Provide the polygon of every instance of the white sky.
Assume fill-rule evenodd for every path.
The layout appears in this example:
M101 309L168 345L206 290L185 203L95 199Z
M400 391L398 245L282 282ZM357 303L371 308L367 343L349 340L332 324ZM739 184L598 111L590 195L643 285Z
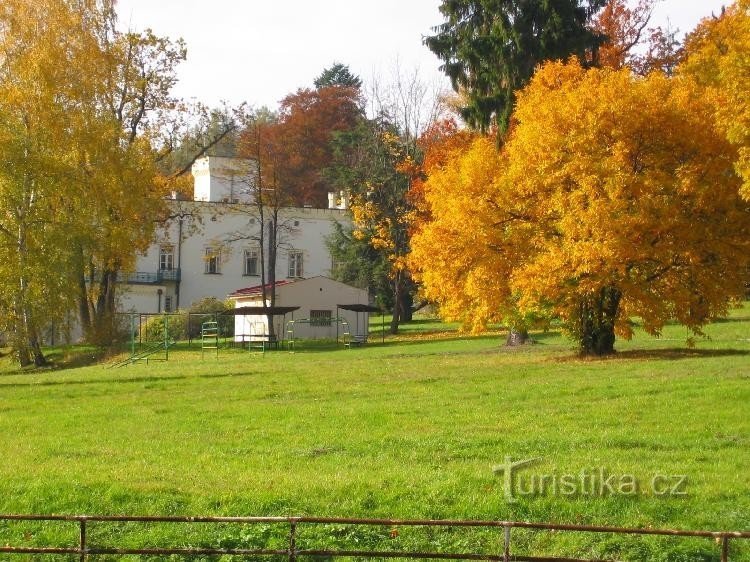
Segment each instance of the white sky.
M312 87L312 80L335 61L348 64L351 70L366 81L376 73L387 77L396 59L404 69L418 68L425 79L450 85L438 69L440 62L422 43L422 36L431 34L431 28L443 20L438 8L441 0L226 0L118 0L118 10L122 26L140 30L150 27L159 35L182 38L187 42L188 60L180 67L180 81L175 92L178 97L193 98L213 106L224 100L234 105L244 101L256 107L266 105L274 110L281 98L301 87ZM722 5L730 4L732 0L661 0L651 22L659 26L669 22L683 33L692 29L701 18L720 11Z

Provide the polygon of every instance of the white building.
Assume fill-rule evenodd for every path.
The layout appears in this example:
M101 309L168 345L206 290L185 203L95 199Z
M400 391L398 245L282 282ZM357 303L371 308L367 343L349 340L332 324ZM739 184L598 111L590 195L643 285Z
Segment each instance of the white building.
M254 161L224 158L207 157L197 160L192 170L195 180L193 201L168 201L174 218L158 232L155 240L144 255L138 257L135 271L127 275L121 287L121 310L146 313L168 312L188 308L195 302L205 297L213 297L223 300L239 287L261 284L260 246L258 241L261 225L248 188L255 176L256 169ZM330 275L332 261L325 240L332 233L334 221L350 223L345 198L329 197L329 209L301 208L283 208L280 213L276 270L276 280L291 280Z
M300 280L291 279L277 282L275 288L275 307L280 308L285 307L297 309L284 315L274 316L274 333L278 339L292 339L292 335L286 331L293 328L293 339L333 339L349 333L348 339L366 342L369 329L369 313L340 309L339 305L368 305L368 292L324 276L317 276ZM269 334L267 316L248 314L235 315L235 341L251 341ZM258 285L234 291L229 298L235 302L235 308L247 310L263 307L262 286ZM265 305L270 306L270 299L267 299ZM267 294L271 291L268 285Z

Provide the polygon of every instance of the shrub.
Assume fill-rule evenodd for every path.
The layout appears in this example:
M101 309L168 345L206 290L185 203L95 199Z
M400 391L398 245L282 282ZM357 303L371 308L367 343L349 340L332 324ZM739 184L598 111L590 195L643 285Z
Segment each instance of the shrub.
M168 330L168 336L170 340L179 340L187 338L187 315L183 313L165 315L151 316L141 325L141 340L145 342L155 342L162 341L164 337L164 328L165 318L167 318Z
M221 336L233 336L234 332L234 316L223 316L222 313L233 310L234 306L232 302L226 301L222 301L214 297L206 297L192 304L188 311L189 314L188 329L190 337L195 338L200 336L201 328L202 323L216 319L218 322Z

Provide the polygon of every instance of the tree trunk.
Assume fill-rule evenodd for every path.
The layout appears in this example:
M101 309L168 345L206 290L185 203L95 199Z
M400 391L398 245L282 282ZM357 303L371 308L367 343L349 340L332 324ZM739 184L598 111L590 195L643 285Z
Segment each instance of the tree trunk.
M584 355L602 356L614 353L615 331L615 325L622 293L616 287L604 287L596 294L583 300L579 308L580 312L579 325L580 352Z
M118 275L117 268L111 268L102 272L99 288L99 293L94 310L89 338L92 343L101 346L107 346L112 344L116 338L116 315L115 302L116 286Z
M29 338L29 343L28 341L29 348L33 357L33 361L35 366L40 367L47 365L48 363L42 351L40 341L35 329L32 332Z
M269 221L268 243L269 249L268 279L268 283L270 290L270 306L274 308L276 300L275 288L276 276L277 248L276 242L277 232L277 216ZM268 332L269 340L273 340L275 336L274 316L269 314L268 317Z
M412 321L413 317L413 296L411 291L406 290L402 290L400 301L400 320L403 322L408 322Z
M20 324L17 328L17 347L19 363L22 368L33 364L37 366L45 366L47 362L42 351L40 342L34 322L31 311L25 306L24 302L19 302L18 305ZM22 285L25 281L26 280L22 280Z
M525 327L520 328L518 327L513 327L509 329L508 337L506 341L506 346L516 346L523 345L529 342L530 339L528 331Z
M77 253L76 273L78 286L78 294L77 298L79 313L79 321L84 334L87 340L90 335L92 326L91 323L91 311L87 285L86 280L86 276L84 263L83 250L79 247Z
M401 317L403 282L403 271L398 271L394 279L394 287L393 310L389 333L394 335L398 333L399 325Z
M33 363L38 366L42 366L46 363L36 331L36 319L32 312L28 299L29 285L29 280L26 273L27 261L26 224L19 225L17 241L19 282L18 292L16 293L14 306L16 318L15 324L16 330L16 346L20 366L25 367Z
M32 362L30 353L26 346L18 349L17 353L20 367L24 367L29 366Z

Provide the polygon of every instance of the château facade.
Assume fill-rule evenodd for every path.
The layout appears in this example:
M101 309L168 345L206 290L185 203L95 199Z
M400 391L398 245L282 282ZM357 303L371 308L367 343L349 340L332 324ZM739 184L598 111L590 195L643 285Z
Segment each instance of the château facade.
M157 313L186 309L204 297L213 297L222 300L239 288L261 284L260 218L249 188L256 171L253 160L207 157L197 160L192 169L194 180L193 201L180 200L176 197L168 201L171 217L168 223L158 229L154 240L146 252L137 258L135 271L124 275L120 290L120 310L124 312ZM325 240L333 232L334 222L350 224L345 197L338 199L331 195L327 209L290 207L281 209L278 224L276 275L278 281L331 275L332 261ZM265 235L266 269L269 255L268 239ZM269 227L266 215L266 234Z

